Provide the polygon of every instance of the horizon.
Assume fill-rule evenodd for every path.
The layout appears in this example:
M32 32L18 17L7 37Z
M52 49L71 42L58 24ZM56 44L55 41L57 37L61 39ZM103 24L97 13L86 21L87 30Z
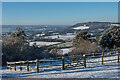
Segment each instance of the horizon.
M34 25L36 26L41 24L16 24L14 25L14 24L10 24L10 25L17 26L17 25L19 26L19 25ZM120 24L119 22L106 22L106 23L112 23L112 24ZM90 21L87 22L82 22L82 23L89 23ZM92 23L99 22L99 21L94 21ZM48 26L49 24L46 25L42 25L42 26ZM7 26L2 24L2 26ZM100 22L100 23L104 23L104 22ZM58 25L58 26L62 26L62 25ZM81 22L78 22L78 23L81 23ZM71 25L68 25L68 26L71 26ZM8 26L9 24L7 24ZM75 25L74 23L73 25ZM57 25L55 25L56 27ZM67 26L66 24L65 26ZM49 25L52 26L52 25ZM76 23L77 24L77 23ZM63 26L64 26L64 25Z
M37 2L39 3L33 2L3 2L2 5L2 15L3 13L2 20L2 25L73 25L77 23L92 22L118 22L118 3L116 2L77 2L79 3L73 2Z

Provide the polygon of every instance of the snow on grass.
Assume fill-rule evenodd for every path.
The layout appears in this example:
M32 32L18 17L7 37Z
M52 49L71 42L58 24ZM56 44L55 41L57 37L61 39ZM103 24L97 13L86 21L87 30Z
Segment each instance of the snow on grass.
M55 46L57 46L57 47L71 47L72 46L72 42L65 42L65 43L61 43L61 44L55 45ZM54 46L54 45L53 46Z
M60 50L64 51L63 52L63 54L71 52L73 48L65 48Z
M32 46L35 42L38 47L39 46L43 46L46 45L47 46L57 44L62 42L48 42L38 41L34 41L34 42L30 42L30 46Z
M101 65L102 63L102 57L97 58L93 57L94 58L87 58L86 61L87 66L92 66ZM103 57L103 64L111 64L113 61L113 63L117 63L117 56L115 55L111 57L109 56ZM112 61L106 61L108 60L114 60ZM95 63L89 63L91 62L97 62ZM116 60L115 61L115 59L116 59Z
M101 65L101 62L99 63L94 64L90 64L88 63L86 68L85 68L82 66L75 68L68 69L64 70L61 69L61 66L48 68L42 68L40 69L40 73L36 73L35 71L37 70L33 70L29 72L28 72L25 70L21 71L17 70L18 71L10 70L12 71L8 70L4 69L5 70L0 70L1 73L2 71L3 78L119 78L119 73L118 75L119 69L119 63L116 62L118 61L113 61L111 62L107 62L103 64L105 65ZM87 62L94 61L101 61L101 59L102 58L96 58L92 59L88 58L87 61ZM106 59L117 59L117 56L113 56L111 57L106 57ZM57 64L58 62L54 63L52 64ZM41 63L44 64L49 64L47 63Z

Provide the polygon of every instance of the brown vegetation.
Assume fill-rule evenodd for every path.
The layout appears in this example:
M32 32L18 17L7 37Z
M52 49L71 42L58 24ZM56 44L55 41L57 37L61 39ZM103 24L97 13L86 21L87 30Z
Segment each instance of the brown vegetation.
M73 38L73 44L74 50L73 48L72 54L87 54L91 53L96 52L98 48L96 42L94 42L89 39L90 37L90 36L87 32L83 31L79 33L78 32L75 38L74 40Z
M81 55L86 54L87 54L91 53L96 52L98 48L97 49L97 44L94 42L88 41L90 40L86 40L82 39L84 40L80 40L80 43L74 46L72 53L75 54L83 54Z

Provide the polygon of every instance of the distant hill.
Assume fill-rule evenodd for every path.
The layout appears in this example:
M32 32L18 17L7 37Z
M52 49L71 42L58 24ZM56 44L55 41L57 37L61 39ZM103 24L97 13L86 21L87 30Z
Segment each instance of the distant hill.
M70 28L72 28L80 26L86 25L90 27L96 27L107 26L111 24L110 22L87 22L85 23L78 23L74 25L69 27Z
M72 29L80 26L83 26L84 28L84 25L89 26L89 27L90 28L85 30L87 31L95 36L97 36L101 34L103 32L110 27L111 27L111 24L118 24L118 23L104 22L87 22L83 23L78 23L74 25L67 28L68 29L62 30L65 32L71 32L80 31L82 30L78 30Z

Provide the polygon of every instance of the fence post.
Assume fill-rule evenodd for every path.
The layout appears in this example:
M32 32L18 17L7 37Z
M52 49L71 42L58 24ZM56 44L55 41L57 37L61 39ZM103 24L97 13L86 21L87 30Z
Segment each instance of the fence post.
M8 62L6 60L6 66L8 71Z
M110 55L112 55L112 52L110 50Z
M118 62L119 64L119 54L117 50Z
M52 61L49 62L52 64Z
M24 67L24 62L22 64Z
M22 63L20 61L20 71L22 71Z
M103 51L102 53L102 66L103 64Z
M93 56L95 56L95 53L92 53Z
M27 71L29 71L29 61L27 59Z
M10 63L10 70L12 70L11 65Z
M16 63L14 64L15 70L16 72Z
M36 63L37 73L39 73L39 64L38 59L36 59Z
M65 70L65 61L63 56L62 59L62 70Z
M86 69L86 55L84 53L83 57L84 61L84 66Z

